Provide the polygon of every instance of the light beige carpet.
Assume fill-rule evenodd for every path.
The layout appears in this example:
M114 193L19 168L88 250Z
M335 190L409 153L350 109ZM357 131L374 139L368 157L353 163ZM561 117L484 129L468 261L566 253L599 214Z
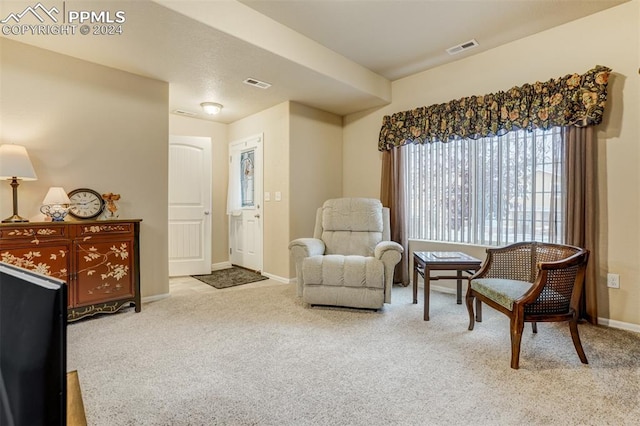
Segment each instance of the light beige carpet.
M456 304L454 295L431 292L431 322L422 321L422 303L411 305L411 288L393 288L393 303L377 313L306 307L297 299L292 284L206 291L178 291L170 298L144 305L141 314L130 311L71 324L68 337L68 368L78 370L89 424L102 425L640 425L640 335L629 332L581 324L580 331L590 365L581 365L565 325L540 324L537 336L527 331L523 337L520 370L509 369L508 319L485 306L484 321L469 332L465 306Z

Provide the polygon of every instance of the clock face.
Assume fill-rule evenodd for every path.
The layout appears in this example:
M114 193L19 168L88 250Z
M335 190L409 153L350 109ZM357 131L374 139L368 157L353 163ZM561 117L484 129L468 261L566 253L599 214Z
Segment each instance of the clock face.
M90 219L95 218L100 215L104 209L105 203L99 193L90 189L85 188L81 188L71 191L68 195L71 201L71 206L69 212L72 216L82 219Z

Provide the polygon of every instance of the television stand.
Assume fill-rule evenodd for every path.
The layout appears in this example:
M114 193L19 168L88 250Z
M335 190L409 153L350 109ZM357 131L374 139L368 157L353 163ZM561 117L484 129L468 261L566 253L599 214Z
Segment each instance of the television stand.
M87 424L84 407L77 371L75 370L67 373L67 426L87 426Z

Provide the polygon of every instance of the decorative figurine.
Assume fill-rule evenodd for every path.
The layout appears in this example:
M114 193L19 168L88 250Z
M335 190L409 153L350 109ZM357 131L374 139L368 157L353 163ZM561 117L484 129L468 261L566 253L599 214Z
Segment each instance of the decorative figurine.
M118 207L115 202L121 198L120 194L107 193L102 195L103 200L105 200L106 204L106 209L107 211L105 215L105 219L113 219L119 216L117 213Z

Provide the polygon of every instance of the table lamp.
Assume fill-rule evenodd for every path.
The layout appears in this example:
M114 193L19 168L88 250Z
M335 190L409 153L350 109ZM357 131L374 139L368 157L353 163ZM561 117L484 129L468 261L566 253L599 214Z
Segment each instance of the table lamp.
M42 213L48 216L54 221L63 221L69 210L71 202L65 190L61 187L50 187L42 203L40 210Z
M37 180L37 177L31 163L25 147L11 144L0 145L0 179L5 179L10 180L10 184L13 190L13 215L1 221L4 222L28 222L28 219L22 218L18 214L17 189L19 185L18 180L30 181Z

